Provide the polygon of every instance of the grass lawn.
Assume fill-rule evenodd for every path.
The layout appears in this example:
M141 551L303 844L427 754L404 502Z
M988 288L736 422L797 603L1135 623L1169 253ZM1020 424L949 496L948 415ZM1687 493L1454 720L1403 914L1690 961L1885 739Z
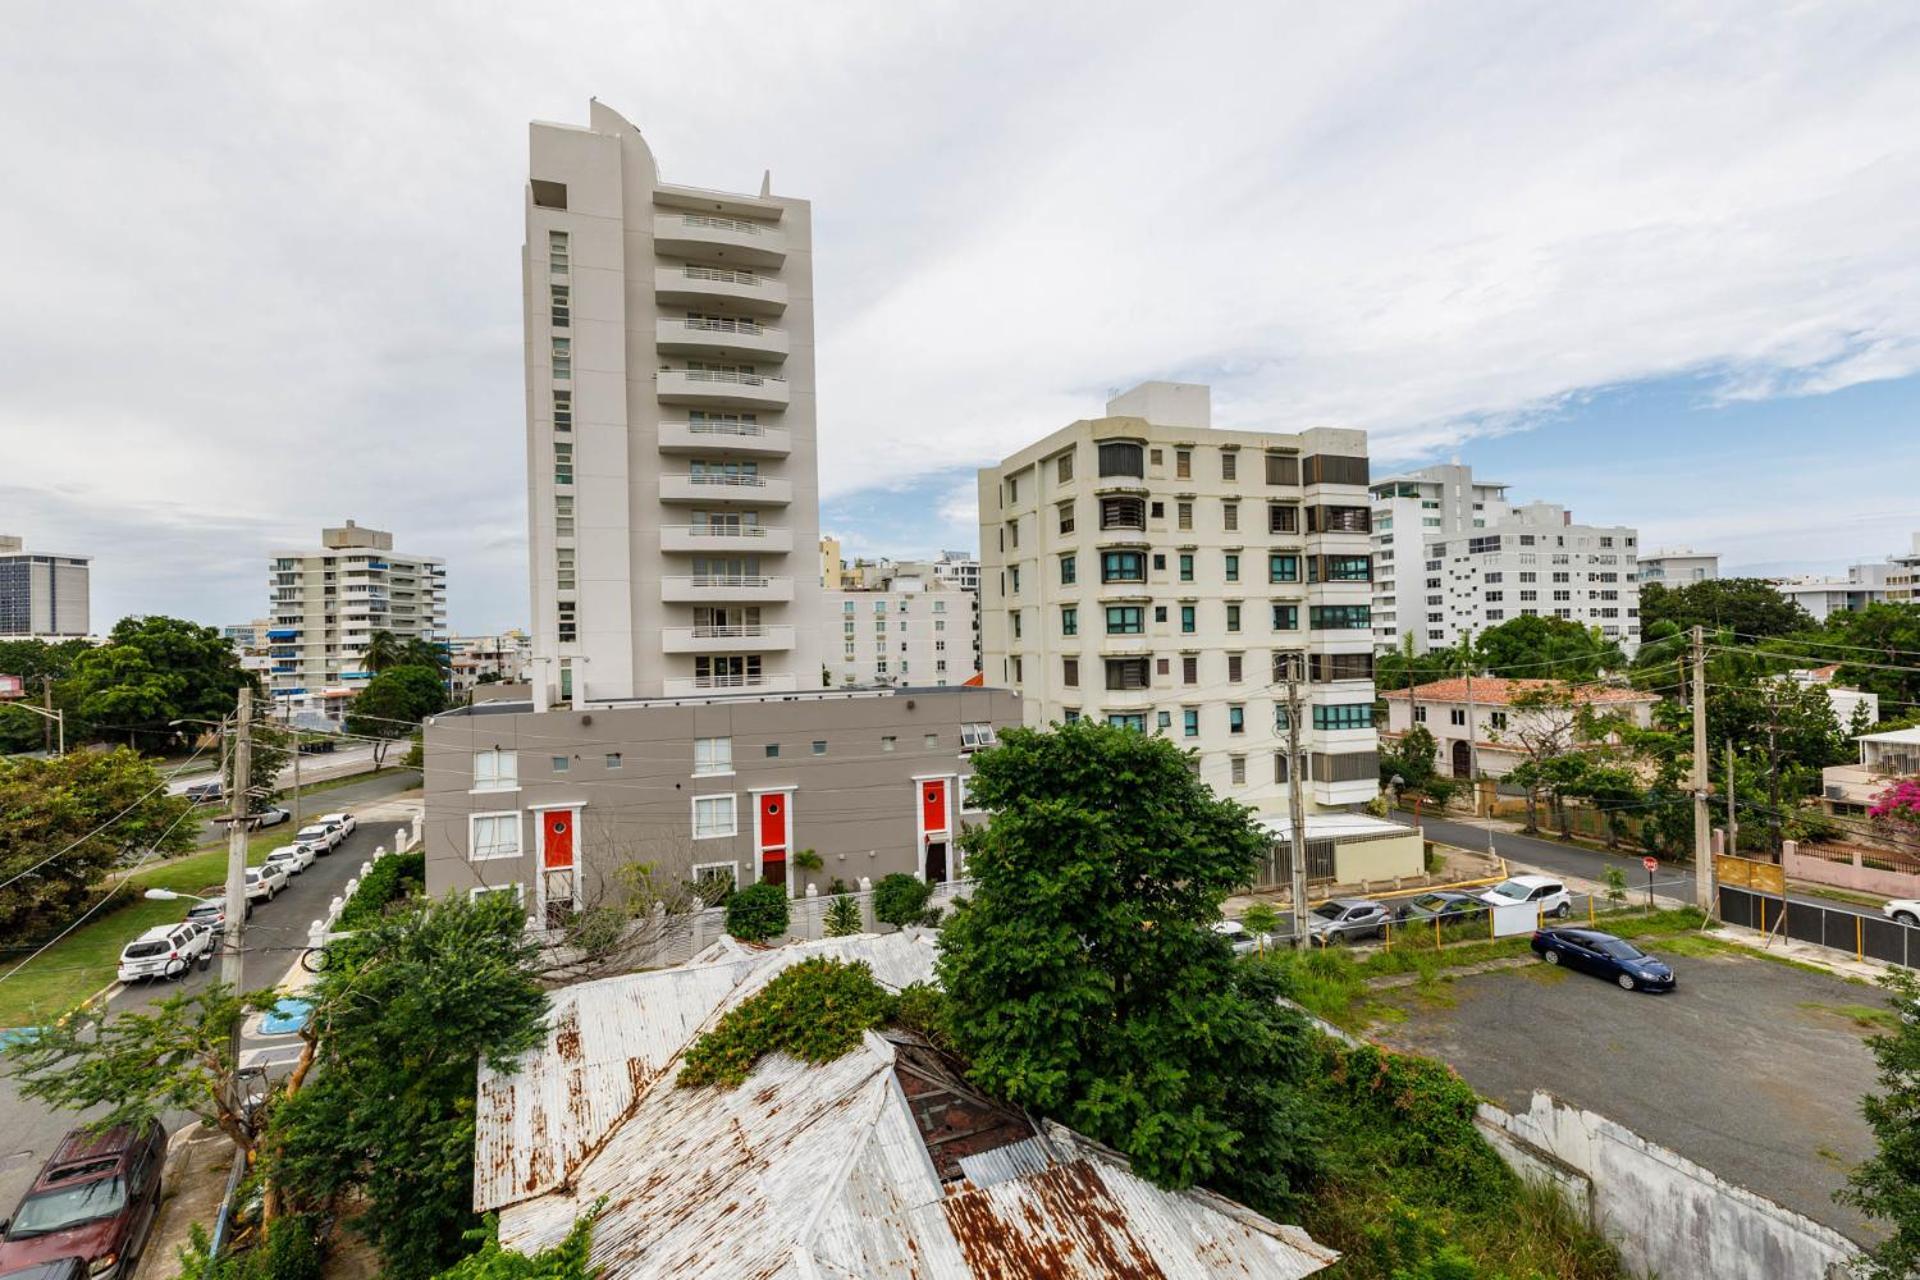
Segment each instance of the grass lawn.
M147 901L139 895L155 887L210 897L222 891L227 857L224 844L143 868L120 882L109 905L0 985L0 1027L34 1025L59 1014L112 982L122 947L145 928L180 920L194 903L183 901ZM285 828L273 828L249 838L249 865L259 865L270 850L285 842Z
M351 785L355 785L391 775L410 771L403 767L390 765L379 769L353 773L302 785L298 792L303 797ZM292 788L288 787L282 794L291 794Z

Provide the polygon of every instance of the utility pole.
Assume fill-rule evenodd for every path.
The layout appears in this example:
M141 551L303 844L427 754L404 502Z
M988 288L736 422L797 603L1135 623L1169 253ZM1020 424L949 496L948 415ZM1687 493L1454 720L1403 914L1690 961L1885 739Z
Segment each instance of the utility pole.
M1286 688L1288 715L1288 778L1291 831L1290 843L1293 940L1297 951L1310 945L1306 900L1308 879L1306 860L1307 843L1304 830L1305 816L1303 782L1305 773L1300 743L1301 701L1299 687L1299 654L1291 654L1287 656Z
M1737 791L1735 767L1735 749L1730 737L1726 747L1726 771L1727 785L1726 806L1727 837L1726 850L1729 855L1738 856L1738 834Z
M1469 783L1476 810L1480 808L1481 800L1477 754L1477 719L1473 685L1472 633L1470 628L1466 633L1464 648L1466 654L1465 677L1467 742L1469 747ZM1487 852L1490 859L1496 857L1493 827L1493 806L1489 797L1485 816L1487 840Z
M1693 792L1695 887L1696 906L1711 917L1715 911L1708 800L1707 747L1707 720L1705 686L1705 651L1703 626L1693 626L1692 631L1692 668Z
M225 923L221 978L235 994L244 989L244 932L247 903L245 878L248 848L248 818L250 814L250 784L252 712L252 688L244 683L238 691L233 748L233 781L230 811L229 852L225 890ZM241 1022L237 1017L231 1030L231 1049L235 1063L239 1060Z

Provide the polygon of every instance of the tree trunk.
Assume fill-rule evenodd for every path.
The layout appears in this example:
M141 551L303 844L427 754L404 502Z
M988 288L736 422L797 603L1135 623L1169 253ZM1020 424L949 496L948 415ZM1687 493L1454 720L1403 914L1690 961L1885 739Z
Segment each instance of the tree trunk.
M1537 790L1530 785L1526 790L1526 798L1527 814L1525 831L1530 834L1537 834L1539 830L1537 815Z

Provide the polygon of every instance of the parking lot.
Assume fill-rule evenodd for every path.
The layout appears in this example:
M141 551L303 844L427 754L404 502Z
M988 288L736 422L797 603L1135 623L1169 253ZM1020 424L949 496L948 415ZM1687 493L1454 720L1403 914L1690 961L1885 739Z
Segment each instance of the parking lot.
M1831 1200L1850 1167L1871 1155L1874 1145L1857 1103L1875 1084L1874 1063L1864 1041L1875 1029L1856 1020L1868 1010L1887 1008L1877 989L1756 957L1670 956L1680 985L1671 995L1628 993L1600 979L1540 964L1458 978L1425 998L1408 989L1383 994L1407 1015L1370 1033L1385 1044L1448 1061L1480 1094L1509 1109L1524 1110L1536 1088L1609 1117L1736 1183L1860 1240L1872 1238L1863 1218Z

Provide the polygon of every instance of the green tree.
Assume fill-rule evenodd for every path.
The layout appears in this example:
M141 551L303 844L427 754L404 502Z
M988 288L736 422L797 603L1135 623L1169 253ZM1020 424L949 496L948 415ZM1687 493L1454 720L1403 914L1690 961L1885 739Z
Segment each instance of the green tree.
M1418 793L1438 804L1445 804L1453 793L1453 784L1437 772L1437 743L1432 733L1422 724L1416 723L1396 741L1382 740L1380 759L1380 780L1383 790L1392 788L1395 777L1403 784L1403 793Z
M1887 1237L1869 1251L1872 1280L1905 1280L1920 1269L1920 977L1911 971L1894 969L1882 978L1899 1015L1893 1031L1868 1040L1878 1066L1880 1091L1862 1099L1862 1110L1879 1146L1875 1155L1850 1173L1848 1186L1835 1196L1885 1225Z
M1733 631L1749 637L1774 637L1814 628L1813 620L1805 610L1779 593L1775 587L1764 579L1744 578L1709 579L1672 589L1657 582L1642 585L1640 595L1640 614L1644 634L1670 635L1668 628L1683 633L1698 625L1710 632Z
M270 806L280 795L279 777L292 758L293 735L287 728L272 718L272 709L264 700L256 698L253 702L248 790L250 812ZM232 753L227 752L223 762L223 783L230 797L235 784L234 769L236 761Z
M1498 676L1592 680L1603 670L1623 670L1628 664L1617 644L1604 638L1598 630L1559 618L1520 616L1480 633L1474 640L1475 664Z
M40 1027L35 1037L15 1042L6 1053L24 1095L58 1108L79 1111L107 1108L89 1121L98 1125L137 1124L183 1110L223 1132L245 1152L252 1153L260 1140L255 1120L240 1106L231 1038L234 1023L247 1011L272 1005L272 991L241 995L222 983L194 993L174 996L151 1006L108 1014L88 1008Z
M1240 923L1258 939L1259 950L1264 954L1269 939L1279 933L1282 919L1281 914L1271 903L1262 901L1251 904L1242 914Z
M347 711L345 726L349 733L376 739L374 765L380 767L392 741L410 735L425 718L446 709L447 693L439 675L433 668L419 665L390 667L374 677L354 698Z
M897 929L920 923L926 914L927 904L932 892L932 885L917 876L905 873L892 873L880 880L874 889L873 904L875 917L879 922L894 925Z
M363 669L376 674L402 667L422 666L443 674L451 668L451 656L444 645L416 636L402 637L388 630L379 630L372 633L361 660Z
M859 905L849 896L843 894L832 897L824 917L824 932L827 937L849 936L863 932L864 925Z
M1283 980L1271 966L1237 965L1226 941L1212 929L1225 896L1249 883L1269 841L1244 808L1216 797L1190 773L1187 756L1165 739L1082 721L1047 731L1008 729L998 746L974 755L973 795L994 820L963 835L976 890L942 931L938 974L948 995L949 1031L975 1082L992 1094L1062 1121L1128 1154L1138 1172L1161 1186L1209 1185L1269 1211L1285 1204L1314 1159L1298 1086L1308 1063L1306 1025L1277 1002Z
M401 665L402 645L401 638L390 630L380 629L372 632L361 658L361 667L365 670L376 674Z
M1797 646L1810 655L1832 654L1828 661L1842 664L1835 678L1841 683L1877 693L1887 704L1889 713L1906 710L1920 703L1920 663L1913 655L1920 652L1920 606L1895 603L1872 604L1861 610L1831 614L1822 637L1807 637ZM1781 642L1783 647L1793 646L1804 638L1795 636Z
M255 680L240 667L238 656L217 629L163 616L125 617L114 627L104 645L81 652L74 658L69 676L55 692L88 736L103 740L121 738L144 750L158 751L199 733L202 727L189 723L174 727L170 721L221 720L235 710L238 688Z
M27 698L37 707L43 694L43 682L52 681L56 686L55 709L65 709L57 694L57 683L66 678L77 655L94 647L84 640L50 642L34 639L21 640L0 640L0 673L17 676L23 681ZM0 704L0 754L52 749L57 745L55 726L39 715L12 704ZM78 741L78 721L68 731Z
M731 895L724 906L727 932L741 941L765 941L778 939L786 934L790 924L789 904L785 889L779 885L767 883L752 884Z
M477 1224L473 1213L474 1079L479 1062L505 1070L519 1053L540 1043L546 1000L532 973L538 948L525 938L525 909L505 894L470 900L454 895L408 912L381 918L329 946L329 963L310 993L315 1003L308 1030L311 1060L298 1091L277 1104L262 1154L269 1181L295 1210L322 1208L357 1190L366 1204L356 1227L380 1250L388 1276L420 1280L461 1257L464 1234Z
M0 759L0 884L0 937L22 941L54 932L85 906L107 871L129 850L157 849L162 855L186 851L194 836L183 818L191 803L165 794L165 783L151 763L127 748L101 752L85 751L48 759L21 757Z
M496 1215L487 1215L482 1228L468 1233L468 1240L479 1244L480 1248L437 1276L435 1280L596 1280L605 1269L590 1264L592 1226L604 1206L596 1205L577 1219L569 1234L558 1245L530 1256L502 1248L498 1241L498 1224Z

